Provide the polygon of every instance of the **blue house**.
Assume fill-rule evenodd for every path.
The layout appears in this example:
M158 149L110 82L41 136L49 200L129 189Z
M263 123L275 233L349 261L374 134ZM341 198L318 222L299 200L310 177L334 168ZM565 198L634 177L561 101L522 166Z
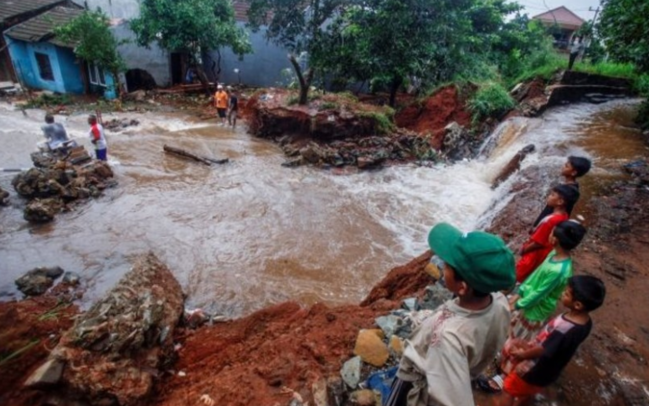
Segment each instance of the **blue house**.
M54 28L66 24L85 11L79 7L67 7L59 6L6 30L4 35L15 72L20 82L28 88L48 90L53 92L64 93L83 94L89 92L97 92L102 93L108 98L115 98L113 77L97 67L78 60L73 51L74 45L63 42L57 39L53 32Z

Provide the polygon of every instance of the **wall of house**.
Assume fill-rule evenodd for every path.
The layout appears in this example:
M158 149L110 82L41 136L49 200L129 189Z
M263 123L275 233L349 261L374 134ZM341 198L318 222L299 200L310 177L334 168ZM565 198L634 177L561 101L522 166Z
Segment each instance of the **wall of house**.
M71 49L59 47L56 47L60 70L63 79L65 91L69 93L83 94L85 90L81 73L81 63L77 62L77 59Z
M118 40L128 40L129 42L119 46L118 51L124 60L128 69L133 69L137 68L148 71L155 80L157 85L163 87L170 85L171 80L169 62L169 54L157 45L153 43L149 49L138 46L135 41L135 35L129 26L128 22L125 21L111 28L112 32Z
M227 84L235 84L240 82L249 86L268 87L281 85L284 80L281 71L287 68L293 70L287 58L288 50L266 41L264 30L254 33L250 33L250 37L253 53L245 55L242 60L228 48L221 50L221 67L220 82ZM215 80L212 70L213 61L218 61L218 53L213 51L204 56L204 66L210 80ZM239 74L235 73L233 69L239 69ZM245 23L237 23L242 27Z
M139 4L138 0L73 0L74 3L93 11L97 10L98 8L112 18L119 19L129 19L139 17Z
M83 93L84 89L79 72L79 66L76 62L73 54L64 50L59 54L60 48L48 43L28 43L5 37L14 67L16 72L23 84L30 88L47 90L60 93ZM46 80L41 77L36 57L36 52L48 55L53 75L53 80Z

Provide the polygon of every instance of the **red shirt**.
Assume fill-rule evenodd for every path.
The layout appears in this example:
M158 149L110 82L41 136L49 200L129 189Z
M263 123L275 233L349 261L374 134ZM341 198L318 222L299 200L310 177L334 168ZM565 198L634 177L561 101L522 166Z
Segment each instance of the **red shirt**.
M553 213L542 219L535 229L529 240L524 245L524 247L534 243L540 244L543 248L529 252L523 255L516 265L516 278L517 282L521 283L544 261L548 254L552 251L553 247L549 240L554 227L560 223L569 219L568 213L557 214Z

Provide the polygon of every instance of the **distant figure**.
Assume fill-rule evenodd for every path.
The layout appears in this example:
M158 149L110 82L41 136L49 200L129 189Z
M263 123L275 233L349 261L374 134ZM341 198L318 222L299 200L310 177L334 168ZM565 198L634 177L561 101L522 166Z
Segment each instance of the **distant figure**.
M238 97L235 91L233 91L229 88L228 88L231 92L229 100L229 112L227 117L229 126L230 124L234 130L236 126L237 117L238 111Z
M514 371L508 375L504 383L504 393L501 398L497 400L499 406L517 406L527 404L530 399L558 379L562 371L574 355L581 344L589 335L593 324L589 313L599 308L603 304L606 294L606 289L602 280L596 277L588 275L578 275L569 279L567 287L561 297L561 302L569 310L553 318L534 340L526 342L520 342L511 352L518 362Z
M569 63L568 70L572 70L575 61L579 55L583 48L583 44L581 40L581 37L578 37L572 44L570 50Z
M96 159L100 160L107 161L107 145L103 127L102 125L98 123L97 118L94 114L90 114L88 118L88 123L91 127L89 133L89 137L95 148L96 155Z
M45 143L51 151L67 147L71 142L64 127L61 123L55 123L53 115L48 113L45 117L45 124L41 128L46 139Z
M558 224L569 219L566 207L573 206L579 197L579 193L574 187L567 185L560 185L553 188L549 194L546 200L547 205L553 208L553 212L542 220L535 229L528 241L524 243L520 252L521 256L516 265L516 282L523 283L527 278L537 267L543 263L549 253L552 251L553 245L550 238L553 230Z
M217 109L218 116L221 122L221 125L225 126L226 118L226 114L228 106L228 94L224 90L222 85L217 85L217 91L214 96L215 106Z
M579 192L579 183L577 182L577 178L581 177L588 173L591 168L591 161L585 157L569 156L561 171L561 175L564 179L564 184L573 187ZM546 205L545 207L533 224L534 229L539 224L541 220L553 212L553 208ZM569 216L570 216L576 203L576 201L572 205L565 207Z

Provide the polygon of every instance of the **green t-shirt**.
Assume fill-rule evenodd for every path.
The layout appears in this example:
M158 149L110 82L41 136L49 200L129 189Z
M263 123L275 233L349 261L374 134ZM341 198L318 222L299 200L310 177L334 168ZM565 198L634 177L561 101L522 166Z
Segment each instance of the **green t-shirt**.
M553 250L548 255L542 264L520 285L518 293L520 297L515 306L517 309L521 309L525 318L531 321L543 321L550 317L556 309L557 303L573 272L572 259L568 258L563 260L555 261L554 258L557 253Z

